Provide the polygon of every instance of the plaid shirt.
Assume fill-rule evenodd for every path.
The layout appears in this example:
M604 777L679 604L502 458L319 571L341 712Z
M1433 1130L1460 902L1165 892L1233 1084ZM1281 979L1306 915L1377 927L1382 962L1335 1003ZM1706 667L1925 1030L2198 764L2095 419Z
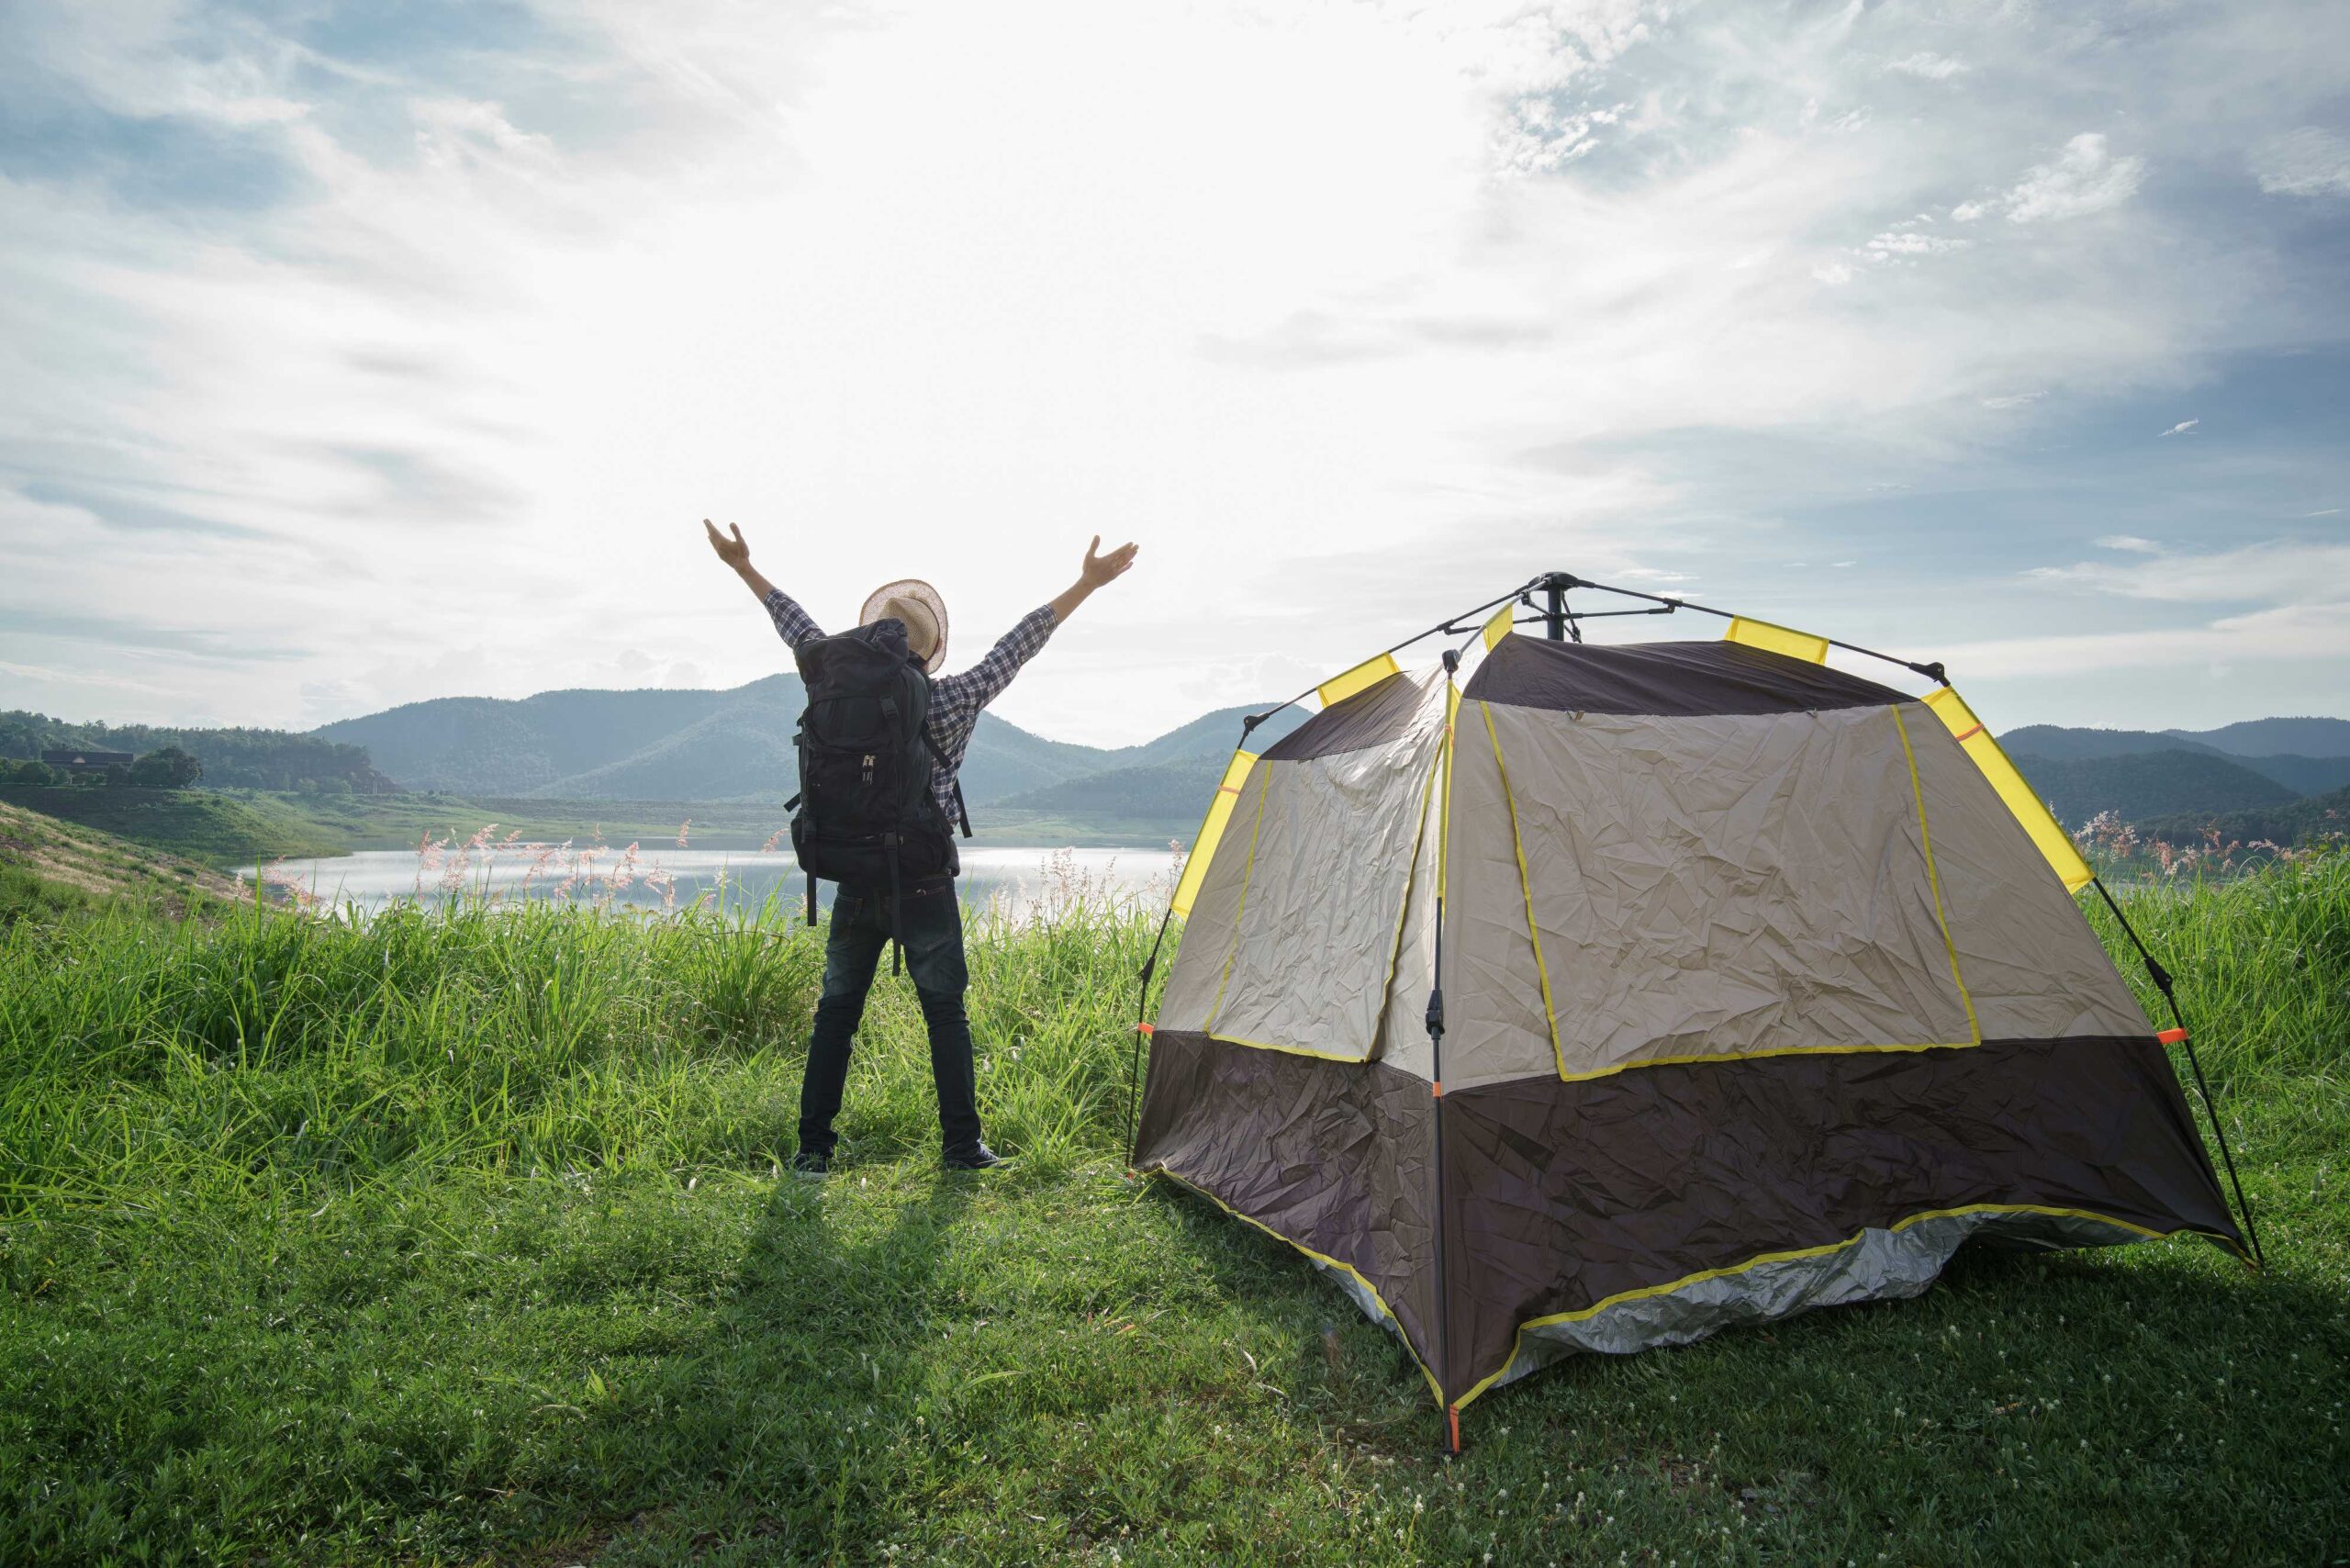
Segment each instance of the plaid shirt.
M1023 665L1043 648L1057 626L1057 616L1049 604L1024 615L970 670L932 678L928 728L946 764L934 771L933 794L949 823L957 822L956 783L980 711L1007 687ZM801 606L779 589L773 589L764 601L777 632L792 650L825 634Z

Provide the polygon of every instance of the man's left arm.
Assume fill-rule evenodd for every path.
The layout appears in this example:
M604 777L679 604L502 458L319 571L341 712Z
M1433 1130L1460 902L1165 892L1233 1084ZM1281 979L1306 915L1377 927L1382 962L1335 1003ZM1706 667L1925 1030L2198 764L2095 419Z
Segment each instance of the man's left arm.
M1103 555L1099 553L1101 539L1095 535L1075 583L1044 606L1025 616L970 670L945 678L955 686L957 696L969 701L975 709L985 707L1009 685L1021 667L1042 648L1052 633L1092 592L1124 574L1132 565L1138 548L1131 542Z

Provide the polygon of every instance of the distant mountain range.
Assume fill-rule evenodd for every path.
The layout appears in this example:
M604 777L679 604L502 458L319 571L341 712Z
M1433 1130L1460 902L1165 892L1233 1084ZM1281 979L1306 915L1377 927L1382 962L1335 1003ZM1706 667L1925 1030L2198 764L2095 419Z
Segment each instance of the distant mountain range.
M797 676L776 675L728 690L565 690L516 700L459 698L428 700L323 726L317 737L364 749L375 765L408 789L473 796L558 800L780 801L797 788L791 735L804 701ZM1100 748L1048 740L991 714L982 714L960 775L975 820L990 808L1041 817L1105 818L1187 835L1241 733L1241 717L1269 703L1215 711L1138 746ZM1267 744L1302 723L1306 712L1291 708L1259 730L1256 743Z
M297 734L259 730L186 730L67 723L31 713L0 713L0 756L34 756L42 745L184 745L206 764L205 783L289 790L426 791L475 800L779 803L797 786L789 736L804 702L797 677L781 673L729 690L560 690L518 700L449 698L413 703ZM2350 787L2350 720L2275 716L2200 731L2145 731L2031 724L2002 734L2002 744L2062 822L2076 828L2101 812L2188 834L2224 816L2255 838L2333 818L2333 794ZM1035 842L1147 842L1188 837L1251 707L1214 711L1143 745L1108 749L1046 739L989 713L981 718L961 775L976 826L997 836L1034 833ZM1260 749L1302 723L1307 713L1292 707L1258 730L1251 746Z
M2060 820L2073 827L2108 810L2135 823L2262 811L2350 787L2350 721L2305 717L2251 720L2208 731L2132 731L2045 725L2024 726L2002 735L2001 744Z

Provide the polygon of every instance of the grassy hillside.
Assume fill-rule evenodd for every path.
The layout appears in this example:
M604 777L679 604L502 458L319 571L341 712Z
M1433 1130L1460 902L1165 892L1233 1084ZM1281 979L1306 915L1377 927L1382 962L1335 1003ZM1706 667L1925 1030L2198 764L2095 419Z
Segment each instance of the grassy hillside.
M2234 759L2200 752L2167 751L2061 760L2012 751L2016 765L2061 822L2076 827L2101 812L2113 812L2127 821L2137 822L2184 812L2211 813L2278 806L2291 801L2297 793Z
M50 918L64 913L91 910L103 901L119 899L152 906L168 915L181 915L206 901L246 896L233 880L204 866L153 851L110 835L0 800L0 924L26 917Z
M359 930L261 912L172 930L118 916L0 935L0 1561L1028 1563L1798 1562L2319 1562L2350 1539L2350 1215L2335 1193L2350 1133L2350 860L2333 858L2201 889L2122 890L2179 969L2273 1260L2263 1277L2192 1241L2057 1256L1967 1252L1919 1299L1821 1313L1665 1352L1581 1359L1493 1394L1472 1408L1465 1457L1441 1462L1425 1387L1403 1353L1290 1249L1179 1192L1119 1177L1131 989L1147 925L1091 911L983 935L972 947L983 1107L1017 1166L979 1181L938 1175L919 1017L903 982L883 982L851 1076L844 1172L819 1189L781 1178L817 962L816 935L704 918L655 924L554 912L379 920Z
M0 785L0 802L121 838L149 848L218 868L283 856L303 857L342 853L346 843L286 798L260 793L234 794L205 790L162 790L124 788L36 788Z
M703 849L754 850L774 840L788 820L778 801L569 801L420 794L334 797L193 791L173 794L107 790L31 790L0 785L0 800L87 823L144 846L222 868L274 859L412 847L424 835L468 837L487 823L535 842L667 845L688 821L690 846ZM1213 778L1171 820L974 805L975 844L1095 846L1162 846L1169 838L1190 840Z

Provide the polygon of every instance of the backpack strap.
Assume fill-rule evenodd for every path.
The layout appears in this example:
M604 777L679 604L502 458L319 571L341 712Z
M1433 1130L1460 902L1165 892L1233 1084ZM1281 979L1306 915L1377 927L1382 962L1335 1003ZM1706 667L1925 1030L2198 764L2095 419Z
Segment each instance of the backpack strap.
M890 868L890 938L892 946L892 977L901 974L903 956L902 910L898 835L893 833L882 835Z
M966 840L973 836L957 772L954 785L954 794L961 834ZM925 721L920 733L923 742L941 768L949 768L951 765L931 733Z

